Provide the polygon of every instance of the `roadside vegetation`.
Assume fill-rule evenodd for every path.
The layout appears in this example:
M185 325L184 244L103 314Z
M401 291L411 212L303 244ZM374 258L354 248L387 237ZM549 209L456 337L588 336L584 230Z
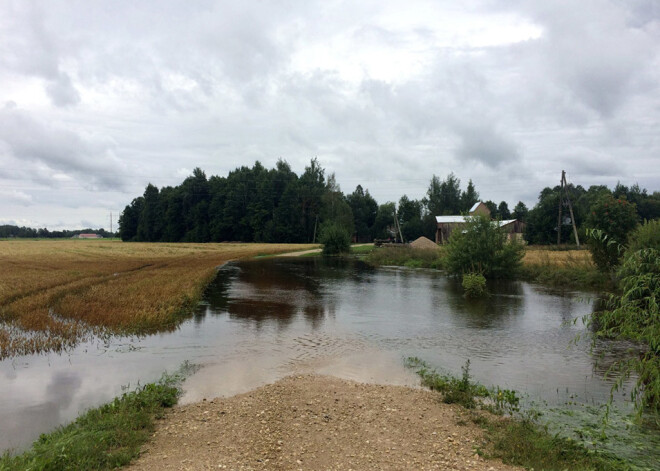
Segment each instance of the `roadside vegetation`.
M22 454L13 456L6 452L0 458L0 471L26 470L59 471L109 470L124 466L139 455L141 446L148 440L154 429L154 421L162 417L164 410L175 405L180 395L180 375L164 375L159 382L147 384L129 392L100 407L88 411L69 424L47 434L42 434L29 450Z
M471 380L469 359L463 368L461 378L440 374L419 358L408 358L405 363L407 367L414 369L421 379L422 385L440 393L442 402L459 404L466 409L466 418L484 429L486 444L476 451L485 458L499 458L505 463L538 470L553 471L575 470L580 471L627 471L633 469L640 469L612 455L590 449L570 439L551 434L543 427L537 423L534 412L522 411L519 407L520 397L515 391L497 387L489 389Z
M215 276L216 268L228 260L311 248L316 246L289 244L131 244L105 240L65 240L53 241L13 240L0 243L0 325L0 359L17 355L65 349L73 346L93 334L151 333L175 328L197 304L205 287Z
M616 387L634 371L637 375L637 382L632 394L640 415L650 410L656 425L660 425L660 234L660 221L656 220L644 223L629 235L630 243L626 248L600 230L593 230L592 235L594 243L605 256L612 254L608 261L602 264L601 269L613 274L617 282L617 290L609 297L605 309L590 316L588 321L594 328L594 338L627 339L645 347L644 351L638 355L629 359L616 361L610 369L620 377Z

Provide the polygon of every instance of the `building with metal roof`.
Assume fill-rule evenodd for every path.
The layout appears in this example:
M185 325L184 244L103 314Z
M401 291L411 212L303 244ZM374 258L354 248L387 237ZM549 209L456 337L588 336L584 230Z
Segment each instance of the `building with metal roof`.
M435 238L437 244L443 244L447 242L452 232L458 228L464 227L471 217L480 216L491 217L490 209L481 201L474 204L471 208L467 216L460 215L436 216L436 221L437 225ZM491 221L508 234L509 240L522 240L525 223L516 219L511 219L507 220L503 220Z

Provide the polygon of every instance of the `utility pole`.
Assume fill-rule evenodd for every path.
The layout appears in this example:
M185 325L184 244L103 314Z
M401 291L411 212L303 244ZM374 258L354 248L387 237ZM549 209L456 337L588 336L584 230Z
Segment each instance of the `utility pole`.
M399 230L398 231L401 243L403 243L404 242L400 226L399 221L397 216L396 207L394 210L394 217L395 229Z
M113 225L112 216L112 212L110 212L110 233L112 237L113 231Z
M565 171L562 170L562 176L563 184L566 200L568 204L569 210L575 238L577 247L580 248L580 243L578 234L576 226L574 214L571 201L568 192L568 188L566 180Z
M319 217L317 214L315 221L315 223L313 237L312 243L315 243L316 241L316 236L318 221Z
M562 216L562 208L565 203L568 206L575 239L577 247L580 248L580 243L575 221L575 219L571 201L568 192L568 186L566 178L566 172L562 170L560 186L558 218L557 235L557 245L559 245L561 241L561 226L563 225Z
M560 180L560 187L559 196L558 211L557 234L557 245L559 246L561 243L561 235L563 222L562 217L563 198L562 195L564 189L563 185L564 177L564 172L562 169L562 177Z

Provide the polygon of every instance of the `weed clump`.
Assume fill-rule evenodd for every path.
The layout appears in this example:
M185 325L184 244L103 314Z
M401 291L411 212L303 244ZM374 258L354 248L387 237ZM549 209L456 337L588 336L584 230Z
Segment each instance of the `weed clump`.
M486 278L480 273L463 273L462 285L464 292L465 297L472 299L484 297L487 293L486 286Z
M437 391L443 394L443 402L459 404L466 408L471 409L475 408L477 404L475 398L487 398L490 394L487 388L479 384L471 382L470 377L470 363L469 359L462 368L462 376L460 379L449 375L442 375L430 367L427 363L420 359L415 357L411 357L406 360L406 366L415 369L417 374L421 377L422 384L432 390Z

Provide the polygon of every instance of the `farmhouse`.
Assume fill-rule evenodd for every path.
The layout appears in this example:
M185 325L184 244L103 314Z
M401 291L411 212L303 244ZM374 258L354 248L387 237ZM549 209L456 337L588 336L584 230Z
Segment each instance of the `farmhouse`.
M435 238L437 243L442 244L446 243L453 231L464 227L469 217L476 216L482 216L491 217L490 209L482 202L477 202L471 208L467 216L449 215L451 216L436 216L437 225ZM516 219L493 221L492 223L497 225L506 233L509 240L522 240L525 223Z
M104 238L101 235L93 233L81 233L77 235L75 235L71 238L86 239L95 239Z

